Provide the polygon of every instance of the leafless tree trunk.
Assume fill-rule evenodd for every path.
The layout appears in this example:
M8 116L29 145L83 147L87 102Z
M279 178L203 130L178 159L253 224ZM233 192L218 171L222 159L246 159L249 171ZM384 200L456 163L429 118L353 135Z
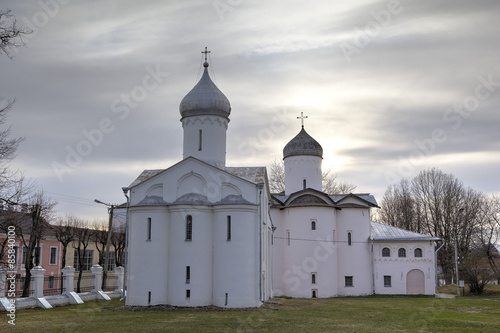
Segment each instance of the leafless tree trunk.
M113 232L112 234L111 243L115 250L115 265L118 266L123 266L123 264L122 260L124 260L125 242L125 225L121 225L118 230Z
M77 220L75 223L75 241L73 247L76 251L78 262L78 271L79 271L77 283L77 292L80 293L81 291L80 284L81 286L81 280L83 272L84 264L85 253L91 239L91 231L89 227L81 220Z
M59 218L55 226L54 225L56 238L62 245L62 265L61 269L66 268L66 259L67 251L69 244L75 240L75 230L74 226L76 218L68 214L65 218ZM61 294L63 291L63 286L61 283ZM61 278L63 274L62 269L61 271Z

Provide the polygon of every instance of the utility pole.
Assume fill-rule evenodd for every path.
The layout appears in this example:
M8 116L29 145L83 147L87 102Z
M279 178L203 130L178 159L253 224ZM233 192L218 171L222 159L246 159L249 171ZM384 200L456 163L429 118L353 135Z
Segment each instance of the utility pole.
M109 204L107 204L96 199L94 201L97 203L103 204L109 207L109 213L108 232L106 246L104 262L103 273L102 290L104 291L106 287L107 274L109 259L109 250L112 231L112 224L113 216L115 205Z

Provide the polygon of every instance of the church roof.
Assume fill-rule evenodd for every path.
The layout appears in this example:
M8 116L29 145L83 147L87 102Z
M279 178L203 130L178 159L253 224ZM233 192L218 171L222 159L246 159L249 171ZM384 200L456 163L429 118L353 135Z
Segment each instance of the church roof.
M251 182L257 184L261 183L265 183L266 179L266 167L225 167L222 169L233 175Z
M228 118L230 114L231 108L230 103L226 96L219 89L211 79L208 72L208 64L205 60L204 67L204 71L202 76L198 83L192 89L182 100L180 104L179 109L182 118L190 116L201 115L216 115Z
M158 196L146 196L143 200L139 202L136 206L161 206L168 205L168 202L164 201L162 197Z
M430 236L410 231L395 227L372 221L371 224L371 239L376 240L429 240L433 241L435 240L439 240L440 238Z
M285 158L290 156L303 155L308 155L317 156L322 158L323 154L323 150L321 145L305 131L303 125L301 130L291 141L287 143L283 150L283 157Z
M301 200L302 202L312 203L311 195L307 193L316 193L318 195L322 194L328 197L332 200L334 207L354 207L355 205L351 203L343 203L344 200L350 198L355 198L359 199L363 202L367 203L368 206L374 207L378 207L378 204L374 196L366 193L360 194L347 194L327 195L322 192L316 190L310 189L306 189L289 195L285 195L273 194L273 199L283 205L287 200L293 196L297 196L297 200L292 198L290 203L294 203L299 204ZM359 205L359 207L364 207L366 206ZM300 197L301 199L297 201Z

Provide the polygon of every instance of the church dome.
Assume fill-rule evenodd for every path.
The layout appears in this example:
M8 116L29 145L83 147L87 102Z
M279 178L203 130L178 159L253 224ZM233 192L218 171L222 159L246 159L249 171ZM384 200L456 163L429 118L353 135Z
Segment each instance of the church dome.
M181 101L179 108L182 118L190 116L201 115L215 115L228 118L230 114L231 108L229 101L227 98L219 89L211 79L208 73L208 62L205 61L203 74L200 80L188 94Z
M323 152L321 145L306 132L303 125L301 131L284 147L283 152L283 156L284 158L292 156L301 155L308 155L317 156L322 158Z

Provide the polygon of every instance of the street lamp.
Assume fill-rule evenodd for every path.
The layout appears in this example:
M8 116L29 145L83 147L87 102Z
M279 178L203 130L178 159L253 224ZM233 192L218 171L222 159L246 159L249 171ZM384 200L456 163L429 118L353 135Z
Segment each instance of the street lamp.
M109 260L109 251L111 236L112 230L112 226L113 212L115 207L116 206L111 204L105 203L99 200L95 199L94 201L97 203L105 205L109 207L109 216L108 231L106 247L105 258L103 273L102 289L104 290L106 287L107 272Z
M122 190L127 200L126 205L126 225L125 240L124 267L123 282L122 297L120 301L124 300L126 296L126 280L128 264L128 247L129 225L129 211L130 199L128 195L129 188L127 187L122 187Z

